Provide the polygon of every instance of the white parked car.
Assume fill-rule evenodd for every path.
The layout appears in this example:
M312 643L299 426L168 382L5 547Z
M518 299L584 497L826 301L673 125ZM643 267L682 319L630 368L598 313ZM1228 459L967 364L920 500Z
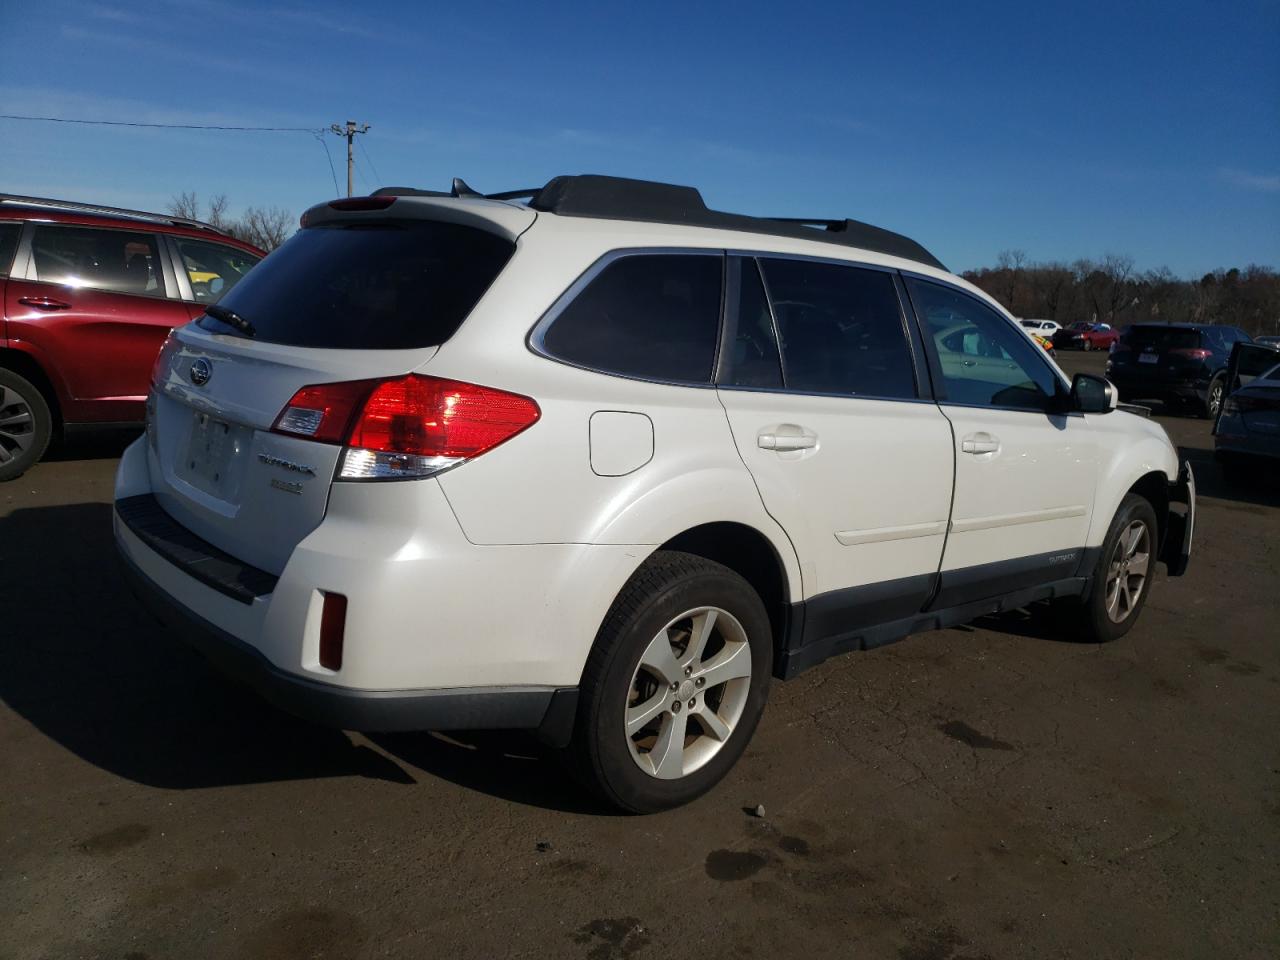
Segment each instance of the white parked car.
M556 178L540 190L485 199L457 182L452 195L398 189L312 207L299 232L197 321L174 332L155 365L146 435L125 452L116 480L114 534L140 596L213 659L289 710L341 727L363 730L529 728L568 752L583 779L619 808L647 812L687 802L720 781L742 753L762 714L772 678L789 678L833 656L1041 600L1053 600L1085 640L1113 640L1132 627L1149 593L1157 558L1178 575L1188 563L1195 483L1159 424L1115 409L1115 391L1100 377L1064 377L1006 312L908 238L853 221L785 222L712 212L693 188L591 176Z
M1021 326L1033 333L1050 339L1061 328L1061 324L1051 320L1037 319L1022 319L1018 321Z

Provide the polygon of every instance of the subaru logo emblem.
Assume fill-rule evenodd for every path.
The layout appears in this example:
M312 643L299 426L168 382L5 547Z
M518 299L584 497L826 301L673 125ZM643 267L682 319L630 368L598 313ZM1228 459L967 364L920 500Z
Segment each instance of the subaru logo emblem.
M190 379L193 384L197 386L202 386L208 382L211 376L211 367L206 359L200 358L193 363L190 369Z

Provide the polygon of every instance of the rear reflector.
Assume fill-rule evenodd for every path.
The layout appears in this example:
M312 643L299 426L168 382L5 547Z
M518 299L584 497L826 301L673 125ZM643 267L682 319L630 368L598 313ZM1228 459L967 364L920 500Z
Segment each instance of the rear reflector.
M342 665L347 596L336 593L324 592L320 630L319 659L321 666L334 671L340 670Z
M384 479L428 476L485 453L536 423L541 414L537 402L526 396L464 382L413 374L393 379L314 385L301 388L279 414L273 431L346 446L339 475L342 479Z

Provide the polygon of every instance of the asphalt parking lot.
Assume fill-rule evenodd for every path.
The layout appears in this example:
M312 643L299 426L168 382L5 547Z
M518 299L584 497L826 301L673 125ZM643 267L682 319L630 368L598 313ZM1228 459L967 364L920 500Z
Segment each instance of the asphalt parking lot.
M1071 643L1046 618L1015 613L832 661L772 691L770 707L749 752L720 789L688 808L649 818L614 817L583 798L538 747L521 736L365 736L315 728L276 712L220 678L137 610L122 580L109 532L112 473L128 436L82 437L0 493L0 958L278 958L567 956L588 958L885 957L913 960L1044 957L1277 957L1280 942L1280 489L1227 487L1213 464L1206 420L1159 418L1195 469L1201 494L1194 561L1186 578L1158 581L1137 628L1105 648ZM1065 368L1100 370L1103 356L1075 354Z

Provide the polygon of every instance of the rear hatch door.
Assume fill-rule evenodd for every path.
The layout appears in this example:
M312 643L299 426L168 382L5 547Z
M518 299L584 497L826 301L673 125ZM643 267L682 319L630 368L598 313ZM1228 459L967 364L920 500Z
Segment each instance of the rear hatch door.
M464 320L512 256L515 237L535 216L469 218L446 206L442 212L418 201L409 212L418 216L392 220L383 212L348 214L303 229L241 281L219 304L252 325L252 335L208 314L175 332L157 360L148 423L152 488L163 509L193 533L245 563L279 575L297 543L322 521L342 447L272 431L272 426L298 390L309 385L397 377L423 367Z
M1124 334L1112 356L1112 365L1122 367L1129 379L1161 381L1182 379L1194 376L1203 364L1201 333L1193 328L1188 328L1134 325Z

